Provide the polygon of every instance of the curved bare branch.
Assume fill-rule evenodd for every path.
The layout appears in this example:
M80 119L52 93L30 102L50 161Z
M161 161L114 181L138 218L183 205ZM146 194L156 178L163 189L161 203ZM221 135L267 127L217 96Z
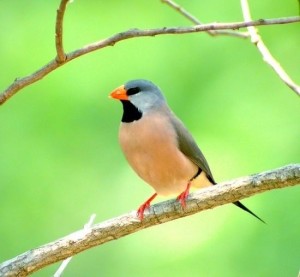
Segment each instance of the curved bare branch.
M60 63L55 59L51 61L46 65L32 74L22 78L18 78L6 89L0 94L0 104L4 103L12 96L25 87L41 79L54 70L72 60L88 53L104 48L108 46L112 46L121 41L138 37L143 37L172 34L175 35L199 32L205 32L211 30L234 30L251 26L273 25L278 24L286 24L300 22L300 15L295 17L291 17L270 19L262 19L245 22L223 23L213 23L198 25L191 27L170 27L154 29L131 29L127 31L116 34L110 37L91 44L71 52L66 55L66 59Z
M251 38L251 42L255 45L261 54L263 58L264 61L271 66L271 67L283 82L293 91L299 96L300 96L300 86L297 85L289 76L281 66L279 62L274 58L264 43L261 37L258 33L258 30L253 26L249 26L248 29L249 34ZM248 2L247 0L241 0L241 5L244 18L247 22L251 20L251 16L249 7Z

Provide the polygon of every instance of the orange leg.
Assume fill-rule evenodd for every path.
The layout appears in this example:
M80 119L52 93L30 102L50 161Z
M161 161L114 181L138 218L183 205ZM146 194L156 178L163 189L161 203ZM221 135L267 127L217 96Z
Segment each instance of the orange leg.
M186 199L188 196L191 184L191 182L189 181L186 188L182 193L178 195L177 199L180 203L183 209L184 208L186 207Z
M150 198L141 205L137 211L137 215L140 220L142 221L144 217L144 211L150 207L150 204L153 199L157 196L157 193L154 193Z

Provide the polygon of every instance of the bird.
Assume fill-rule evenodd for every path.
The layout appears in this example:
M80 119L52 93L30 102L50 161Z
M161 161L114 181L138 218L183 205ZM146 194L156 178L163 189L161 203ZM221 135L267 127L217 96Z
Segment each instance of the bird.
M153 187L155 193L140 206L137 211L137 216L142 222L145 210L149 208L152 201L157 195L168 196L178 194L177 199L180 203L183 209L186 207L186 201L191 187L200 188L207 187L217 184L213 176L207 161L192 135L187 129L183 123L174 113L168 105L166 99L159 87L150 81L142 79L138 79L129 81L113 90L109 95L112 98L118 100L122 103L123 113L119 130L119 143L127 161L140 178ZM252 215L265 224L264 221L240 202L236 200L233 204Z

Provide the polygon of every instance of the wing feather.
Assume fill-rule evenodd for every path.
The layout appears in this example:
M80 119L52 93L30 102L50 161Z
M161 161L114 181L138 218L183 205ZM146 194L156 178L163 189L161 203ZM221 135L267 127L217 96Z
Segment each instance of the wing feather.
M202 152L199 148L197 144L194 139L190 133L186 128L180 119L179 119L173 114L172 113L171 120L172 124L176 132L178 141L178 145L181 152L183 153L194 163L202 170L206 173L207 177L215 184L216 183L213 177L212 173L210 169L207 161Z

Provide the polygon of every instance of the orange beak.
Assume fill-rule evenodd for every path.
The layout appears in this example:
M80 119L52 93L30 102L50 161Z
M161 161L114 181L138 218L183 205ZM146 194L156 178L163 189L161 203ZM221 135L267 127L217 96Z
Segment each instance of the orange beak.
M124 85L121 86L117 88L113 91L111 92L109 96L112 98L120 100L128 100L128 97L126 89L125 90Z

